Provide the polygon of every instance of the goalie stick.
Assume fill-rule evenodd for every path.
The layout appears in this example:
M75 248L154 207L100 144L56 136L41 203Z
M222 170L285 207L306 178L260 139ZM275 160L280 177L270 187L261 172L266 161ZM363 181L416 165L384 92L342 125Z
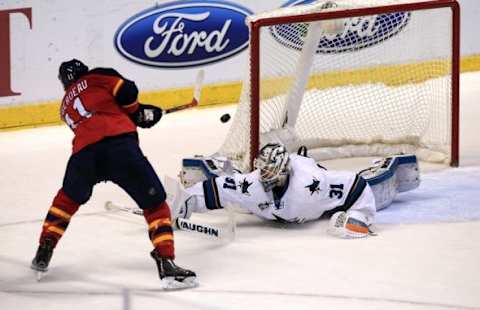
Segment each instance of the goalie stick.
M236 224L233 212L230 208L225 208L227 212L228 218L227 224L224 226L215 226L203 223L194 222L188 219L178 218L174 220L174 227L179 230L185 231L199 235L203 235L211 239L219 241L231 242L235 239L236 229ZM108 200L104 205L104 209L111 211L120 211L143 216L143 210L137 207L131 207L119 205Z
M198 73L197 73L194 90L192 101L189 103L181 105L167 109L164 110L164 114L167 114L183 110L197 106L199 104L200 100L201 89L203 84L204 76L204 71L200 69Z

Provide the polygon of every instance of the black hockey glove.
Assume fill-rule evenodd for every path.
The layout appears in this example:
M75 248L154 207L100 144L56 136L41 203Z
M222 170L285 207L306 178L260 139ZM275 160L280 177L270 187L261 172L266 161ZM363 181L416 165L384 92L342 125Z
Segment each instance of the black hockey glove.
M153 126L161 119L163 112L161 108L152 105L144 104L139 104L139 107L131 116L132 121L139 127L144 128L149 128Z

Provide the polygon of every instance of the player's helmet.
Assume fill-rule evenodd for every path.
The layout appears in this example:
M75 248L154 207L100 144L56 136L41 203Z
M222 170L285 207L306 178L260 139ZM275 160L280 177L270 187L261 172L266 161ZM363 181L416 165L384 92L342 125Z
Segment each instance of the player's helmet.
M287 166L289 159L289 155L286 149L282 144L278 143L268 143L260 150L258 155L254 162L254 167L259 170L260 174L260 181L264 186L266 190L268 190L277 185L282 185L286 179L288 172Z
M72 59L72 60L64 62L60 65L58 77L63 85L65 90L73 83L89 71L88 67L80 61L76 59Z

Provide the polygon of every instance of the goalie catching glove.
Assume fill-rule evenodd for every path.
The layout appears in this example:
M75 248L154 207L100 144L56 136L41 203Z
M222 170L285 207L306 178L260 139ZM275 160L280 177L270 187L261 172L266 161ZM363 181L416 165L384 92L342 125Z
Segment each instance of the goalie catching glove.
M152 105L144 104L139 104L138 108L131 116L132 121L139 127L144 128L150 128L156 124L161 118L163 114L163 110L160 108Z

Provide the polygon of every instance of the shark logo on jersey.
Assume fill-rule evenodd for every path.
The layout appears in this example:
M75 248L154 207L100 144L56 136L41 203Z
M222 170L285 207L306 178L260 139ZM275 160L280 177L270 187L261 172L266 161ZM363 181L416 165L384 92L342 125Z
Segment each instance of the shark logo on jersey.
M305 186L305 188L308 188L310 192L311 196L312 195L315 193L319 193L320 191L319 184L320 186L320 181L313 177L312 184Z
M252 185L254 183L252 182L248 182L245 177L244 179L238 186L241 190L242 194L246 194L246 195L250 196L250 193L248 191L248 187Z

